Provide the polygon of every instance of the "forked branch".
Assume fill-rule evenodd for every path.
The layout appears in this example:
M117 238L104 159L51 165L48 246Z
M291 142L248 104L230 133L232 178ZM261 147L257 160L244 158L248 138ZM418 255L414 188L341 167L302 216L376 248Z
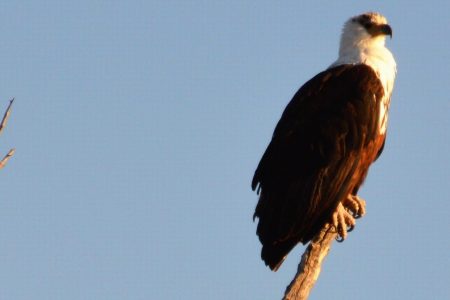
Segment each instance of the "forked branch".
M0 124L0 134L6 126L11 110L12 105L14 101L14 97L13 99L11 99L6 111L5 112L2 120ZM9 159L12 157L15 151L14 147L13 149L9 150L9 151L3 158L0 162L0 169L4 167Z

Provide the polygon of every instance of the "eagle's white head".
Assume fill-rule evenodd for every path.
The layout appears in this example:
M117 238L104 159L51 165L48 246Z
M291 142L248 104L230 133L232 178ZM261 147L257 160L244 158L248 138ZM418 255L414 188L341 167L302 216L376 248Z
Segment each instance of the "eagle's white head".
M389 26L385 17L377 13L367 13L350 18L344 25L341 37L339 55L345 55L347 51L357 48L373 48L384 47L385 43L385 39L388 34L392 38L392 28Z
M389 96L391 95L396 73L396 64L392 54L385 46L386 35L392 37L392 30L385 17L380 14L372 12L369 12L350 18L344 25L341 36L339 52L339 56L336 62L331 65L332 67L344 64L356 64L363 63L368 65L373 68L380 78L385 89L385 94Z

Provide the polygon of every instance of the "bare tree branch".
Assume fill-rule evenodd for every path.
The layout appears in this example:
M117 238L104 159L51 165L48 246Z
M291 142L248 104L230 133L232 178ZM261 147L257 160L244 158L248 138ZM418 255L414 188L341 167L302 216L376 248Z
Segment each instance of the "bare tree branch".
M6 126L11 110L12 105L14 101L14 97L13 99L11 99L6 111L5 112L2 120L0 124L0 134ZM13 149L12 149L8 152L0 162L0 169L1 169L5 166L7 162L13 155L15 151L14 147Z
M319 234L316 235L307 248L302 256L301 262L299 264L297 273L292 281L286 289L283 300L306 300L308 297L311 290L319 276L321 269L321 265L323 260L329 252L331 245L337 234L336 230L330 224L326 224Z
M12 157L15 151L14 147L13 149L10 150L0 162L0 169L2 169L6 164L10 157Z
M4 114L3 118L0 124L0 133L2 132L7 123L10 114L12 103L13 105L14 99L15 98L11 99L7 109Z

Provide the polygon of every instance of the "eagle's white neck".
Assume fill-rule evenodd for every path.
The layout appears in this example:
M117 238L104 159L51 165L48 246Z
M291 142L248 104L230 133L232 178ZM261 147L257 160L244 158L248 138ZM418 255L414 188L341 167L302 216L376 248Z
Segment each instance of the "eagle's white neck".
M346 43L345 37L343 35L341 42L338 58L330 67L346 64L358 64L362 63L370 66L375 71L383 85L386 96L390 98L393 89L396 73L396 63L391 52L384 45L385 38L382 36L368 40L363 40L356 44L354 43Z
M381 103L379 121L379 133L385 134L387 123L387 114L396 75L396 63L391 52L385 46L385 36L379 36L375 38L368 36L366 32L357 28L348 28L352 24L346 24L347 28L345 26L341 39L339 54L338 59L329 68L345 64L365 64L371 67L377 74L384 88L384 96Z

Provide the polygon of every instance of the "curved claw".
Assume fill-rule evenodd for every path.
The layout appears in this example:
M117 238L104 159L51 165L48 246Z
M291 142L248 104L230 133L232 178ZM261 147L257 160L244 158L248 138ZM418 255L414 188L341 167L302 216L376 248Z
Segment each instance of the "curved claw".
M337 242L342 243L345 239L341 236L338 234L335 239Z
M347 232L350 232L354 230L355 226L353 225L349 225L347 229Z
M352 211L352 216L356 219L358 219L362 217L363 215L359 212L355 212L353 213Z
M365 209L366 204L364 200L359 197L355 195L354 195L349 194L347 198L343 200L343 204L346 209L351 213L354 219L356 219L360 218L365 215L366 210Z
M355 219L361 218L362 216L357 212L355 212L349 209L346 210L351 214L351 216Z

